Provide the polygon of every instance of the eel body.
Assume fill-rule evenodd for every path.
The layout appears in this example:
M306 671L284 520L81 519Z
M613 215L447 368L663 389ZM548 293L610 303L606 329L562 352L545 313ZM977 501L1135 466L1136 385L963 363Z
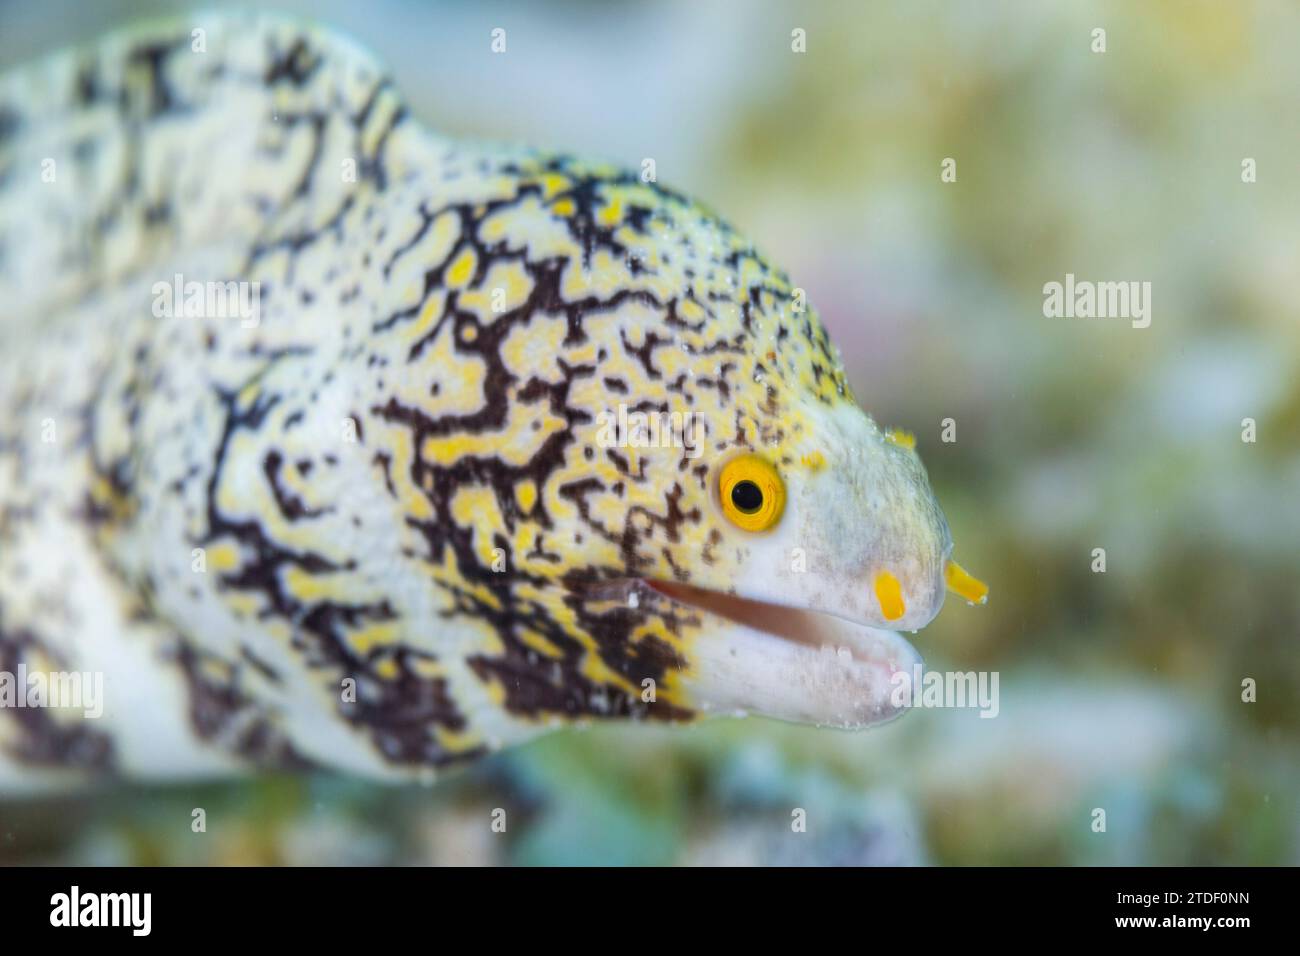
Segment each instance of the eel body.
M102 777L205 777L260 767L325 766L384 779L424 778L550 728L611 719L686 721L707 713L749 712L852 728L897 715L890 679L919 660L897 631L921 628L938 612L947 585L981 596L951 559L951 536L909 439L881 429L853 402L838 355L802 291L715 214L639 174L571 157L461 143L424 129L370 55L331 31L274 18L215 15L128 29L0 77L0 788L42 787Z

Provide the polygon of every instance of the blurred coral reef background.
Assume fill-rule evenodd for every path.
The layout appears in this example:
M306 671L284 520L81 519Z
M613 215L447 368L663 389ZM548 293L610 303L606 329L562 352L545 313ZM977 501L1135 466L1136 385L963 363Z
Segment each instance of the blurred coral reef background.
M964 564L992 584L990 605L972 610L956 599L915 640L932 668L1000 671L1001 713L992 720L970 710L921 710L881 729L856 735L745 718L682 728L605 726L550 736L431 787L387 788L326 775L180 787L109 789L92 795L0 804L0 862L291 864L1300 864L1300 59L1300 10L1288 2L1038 3L1031 0L946 3L419 3L286 0L275 8L328 21L359 38L391 66L415 113L435 130L606 157L632 167L653 156L661 182L705 199L805 287L843 351L859 401L882 423L914 431ZM0 66L168 7L166 3L0 4ZM1043 317L1043 286L1069 273L1082 279L1151 281L1153 323ZM489 54L489 32L507 28L508 54ZM190 832L191 808L207 809L207 833ZM807 53L790 52L792 28L807 30ZM943 158L957 159L957 182L939 182ZM1107 29L1107 53L1091 52L1093 28ZM1258 681L1258 702L1242 703L1242 679ZM1107 573L1090 572L1095 547L1107 549ZM940 442L940 421L955 418L957 441ZM1242 183L1243 158L1256 159L1258 182ZM491 832L493 809L507 810L507 833ZM807 833L791 832L794 807L807 811ZM1241 441L1245 417L1257 420L1258 442ZM1095 807L1107 810L1107 832L1091 832Z

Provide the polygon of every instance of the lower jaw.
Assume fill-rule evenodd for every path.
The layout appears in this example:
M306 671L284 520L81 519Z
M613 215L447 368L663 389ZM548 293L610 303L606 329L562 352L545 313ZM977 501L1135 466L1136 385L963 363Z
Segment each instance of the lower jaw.
M686 660L673 679L688 697L683 703L702 713L758 714L794 722L857 729L892 720L905 711L911 699L895 675L905 672L909 678L922 659L910 643L897 633L846 621L824 614L758 602L672 582L628 579L601 584L600 596L636 605L667 601L679 614L698 618L699 626L688 640Z

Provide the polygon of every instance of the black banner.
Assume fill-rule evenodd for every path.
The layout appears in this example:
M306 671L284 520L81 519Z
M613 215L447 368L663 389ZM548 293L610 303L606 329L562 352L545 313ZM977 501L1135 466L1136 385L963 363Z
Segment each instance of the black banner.
M615 933L677 935L671 924L711 924L735 940L768 933L776 921L817 934L847 931L871 940L896 936L917 945L965 937L977 941L1108 936L1184 940L1191 935L1226 942L1260 929L1279 931L1296 874L1288 869L1024 869L625 870L223 869L41 869L0 869L0 912L7 941L66 936L213 942L261 940L363 944L372 928L390 934L439 932L448 942L485 925L520 933L536 945L580 931L589 941Z

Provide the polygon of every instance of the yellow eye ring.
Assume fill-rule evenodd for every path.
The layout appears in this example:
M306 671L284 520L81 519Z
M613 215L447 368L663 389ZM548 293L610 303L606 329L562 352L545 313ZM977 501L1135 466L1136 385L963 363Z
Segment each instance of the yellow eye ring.
M747 454L731 460L722 469L719 475L719 493L722 510L731 522L745 531L758 532L769 530L777 524L783 512L786 496L784 483L774 467L759 455Z

